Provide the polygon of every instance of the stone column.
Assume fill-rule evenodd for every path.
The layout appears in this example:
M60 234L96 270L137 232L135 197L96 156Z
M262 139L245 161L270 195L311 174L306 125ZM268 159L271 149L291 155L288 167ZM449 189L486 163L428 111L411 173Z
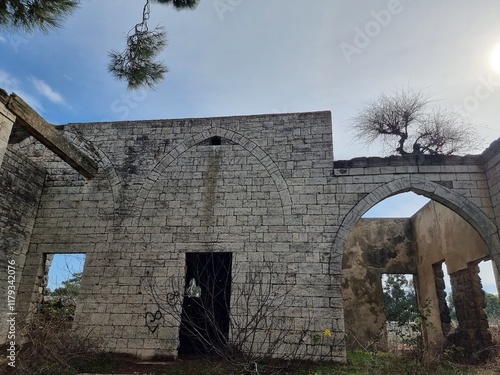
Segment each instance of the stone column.
M482 288L481 280L479 276L479 267L477 263L469 263L467 268L450 274L450 278L453 292L453 298L458 322L459 326L457 332L450 336L450 341L454 344L464 348L466 353L473 354L468 358L480 360L483 356L487 356L489 351L485 350L492 345L492 338L489 329L487 317L484 311L485 303L485 294Z
M444 273L442 269L442 265L443 261L438 263L434 263L432 267L433 269L436 292L438 300L438 304L441 323L441 327L445 337L450 331L451 327L450 323L451 323L450 311L446 299L447 294L446 291L446 287L444 279Z

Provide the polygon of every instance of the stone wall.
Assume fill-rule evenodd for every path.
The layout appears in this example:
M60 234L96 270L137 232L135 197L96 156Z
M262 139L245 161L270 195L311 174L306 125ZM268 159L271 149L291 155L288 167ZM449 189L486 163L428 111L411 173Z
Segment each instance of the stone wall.
M484 168L488 183L489 191L496 221L495 222L498 228L500 225L500 140L496 140L483 152L482 156L484 163ZM494 266L495 274L496 274L497 288L500 292L500 273L497 271L500 264L500 259L497 258Z
M328 354L331 338L321 334L330 330L335 338L343 338L344 324L341 288L344 245L355 225L367 210L385 198L402 192L411 191L428 196L456 212L477 231L497 263L500 259L500 241L498 233L500 199L496 191L496 145L482 155L462 157L415 157L363 158L333 162L330 112L191 119L75 124L57 128L72 144L98 162L98 174L87 180L33 138L14 137L8 149L25 156L47 173L31 236L19 292L18 310L22 321L35 309L40 297L33 293L43 279L46 258L52 253L86 253L86 261L74 324L82 330L103 338L107 349L142 355L176 355L179 342L179 322L156 312L157 307L140 284L148 271L161 286L173 278L184 279L187 253L232 253L234 284L244 284L249 269L272 263L281 278L275 285L290 290L286 314L291 319L294 328L289 337L296 337L307 326L311 333L306 342L309 351L326 350L330 359L345 360L343 344Z
M179 323L166 315L151 322L157 307L140 285L146 272L154 273L158 286L173 278L184 278L185 254L195 252L229 252L233 254L234 283L243 283L250 268L272 262L276 274L285 277L281 286L290 289L286 310L280 314L293 319L293 329L288 339L292 340L307 325L311 332L306 341L311 353L319 344L313 340L328 328L338 340L342 337L343 325L342 304L338 280L331 279L329 262L338 208L333 204L335 187L328 184L331 177L332 141L330 112L300 114L155 121L69 125L61 129L67 137L99 161L99 174L87 181L30 137L14 147L45 167L48 175L33 233L27 265L30 271L23 279L20 292L24 296L20 310L26 312L35 310L37 298L29 296L43 272L44 256L51 253L87 253L75 323L84 331L88 329L103 339L108 349L148 356L159 354L176 356L178 344ZM345 358L341 344L327 357L339 360ZM329 351L329 337L325 338L323 350Z
M451 343L462 348L468 353L473 353L476 358L470 358L477 361L489 357L488 349L492 344L492 337L489 331L488 319L484 311L485 305L485 295L482 289L481 280L479 276L479 268L478 263L474 262L469 264L467 268L455 272L450 275L450 279L454 293L453 296L457 317L459 324L457 331L452 334L450 338Z
M6 149L0 173L0 262L2 269L0 273L0 295L5 297L0 305L0 323L0 337L4 338L6 334L7 293L7 287L14 285L16 289L10 288L17 292L23 271L28 274L29 270L23 269L35 221L36 214L42 193L45 176L45 170L36 165L25 157ZM10 261L15 261L15 284L9 284L7 278L7 267ZM16 311L19 311L20 304L19 295L17 295ZM9 277L9 281L14 280Z

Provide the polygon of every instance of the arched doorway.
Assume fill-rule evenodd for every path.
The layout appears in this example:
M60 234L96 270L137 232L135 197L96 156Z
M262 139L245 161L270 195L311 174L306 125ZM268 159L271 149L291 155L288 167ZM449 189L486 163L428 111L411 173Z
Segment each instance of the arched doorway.
M420 309L426 309L426 323L422 325L427 344L442 344L446 335L450 333L449 314L446 305L446 296L442 278L441 264L446 260L450 262L455 284L468 285L458 291L465 300L474 299L477 306L468 309L477 311L476 316L460 323L457 335L459 344L479 351L490 344L491 338L488 332L488 322L484 323L483 300L471 294L481 295L482 291L477 265L482 260L497 257L498 246L491 246L499 242L493 224L486 215L471 203L451 190L415 179L407 178L395 181L377 189L360 201L346 217L339 237L344 244L343 273L344 304L350 299L345 296L345 289L350 290L352 300L356 299L361 306L364 296L370 296L363 308L359 306L352 311L352 307L344 306L346 313L346 332L350 329L349 317L365 313L369 318L358 316L356 329L362 339L369 343L379 339L382 344L378 347L386 347L385 317L383 313L380 274L385 272L416 274ZM361 219L362 215L377 203L388 197L407 191L415 191L435 200L410 218L388 221L384 219ZM364 265L362 287L352 273L352 264ZM360 234L369 238L364 249L360 248L360 239L353 246L353 239ZM350 231L345 241L343 237L348 227ZM374 263L372 259L383 259L384 262ZM371 291L362 289L371 283ZM370 321L372 326L359 327ZM443 206L436 201L444 202L449 208ZM472 317L472 313L468 311L465 316ZM469 335L473 327L476 333ZM359 226L365 226L360 231Z

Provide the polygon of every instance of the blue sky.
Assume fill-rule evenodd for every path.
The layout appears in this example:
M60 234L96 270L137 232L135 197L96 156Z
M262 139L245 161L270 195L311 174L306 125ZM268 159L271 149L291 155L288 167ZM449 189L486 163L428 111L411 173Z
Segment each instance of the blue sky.
M106 70L109 50L123 50L126 32L140 21L144 2L137 0L83 0L80 9L63 24L63 28L46 34L20 35L0 30L0 87L20 95L51 123L60 124L75 122L194 117L325 110L332 110L335 160L348 159L359 156L383 155L381 148L375 145L368 149L357 143L350 127L352 118L360 108L383 92L388 93L403 86L428 90L441 105L461 112L473 122L484 141L478 152L500 136L500 63L492 64L492 53L500 43L500 1L443 0L438 2L402 0L343 1L339 0L202 0L196 10L178 12L169 7L152 5L150 25L164 25L170 42L161 57L171 70L155 91L127 92L125 83L114 80Z
M324 110L331 110L333 115L335 158L341 160L363 155L377 155L382 152L376 145L367 150L355 142L349 121L363 105L380 94L405 86L428 89L443 106L463 111L476 125L485 139L484 146L500 136L499 107L500 93L500 72L493 69L490 59L493 50L500 42L500 1L447 0L438 2L421 2L406 0L379 0L351 2L336 0L201 0L197 10L177 12L170 7L154 5L150 25L164 25L170 42L161 58L171 70L155 91L126 92L126 84L114 80L107 71L108 51L123 50L125 34L141 17L143 0L84 0L79 10L63 24L63 28L46 34L20 35L0 31L0 87L20 94L50 122L58 124L93 121L193 117Z

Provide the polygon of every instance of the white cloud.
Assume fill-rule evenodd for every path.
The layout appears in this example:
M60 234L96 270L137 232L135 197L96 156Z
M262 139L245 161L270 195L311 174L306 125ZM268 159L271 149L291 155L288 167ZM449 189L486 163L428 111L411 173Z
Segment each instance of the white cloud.
M4 36L0 35L0 43L6 43L7 41L7 40Z
M4 88L7 92L8 91L12 90L19 85L18 81L7 72L3 70L0 69L0 87Z
M34 97L23 90L19 81L13 76L4 70L0 69L0 87L5 90L8 94L15 93L21 97L26 102L36 110L40 112L43 110L43 107L39 101Z
M65 100L64 99L60 94L50 87L47 83L40 79L34 77L30 77L30 80L33 84L38 92L43 96L49 100L54 103L63 105L65 104Z

